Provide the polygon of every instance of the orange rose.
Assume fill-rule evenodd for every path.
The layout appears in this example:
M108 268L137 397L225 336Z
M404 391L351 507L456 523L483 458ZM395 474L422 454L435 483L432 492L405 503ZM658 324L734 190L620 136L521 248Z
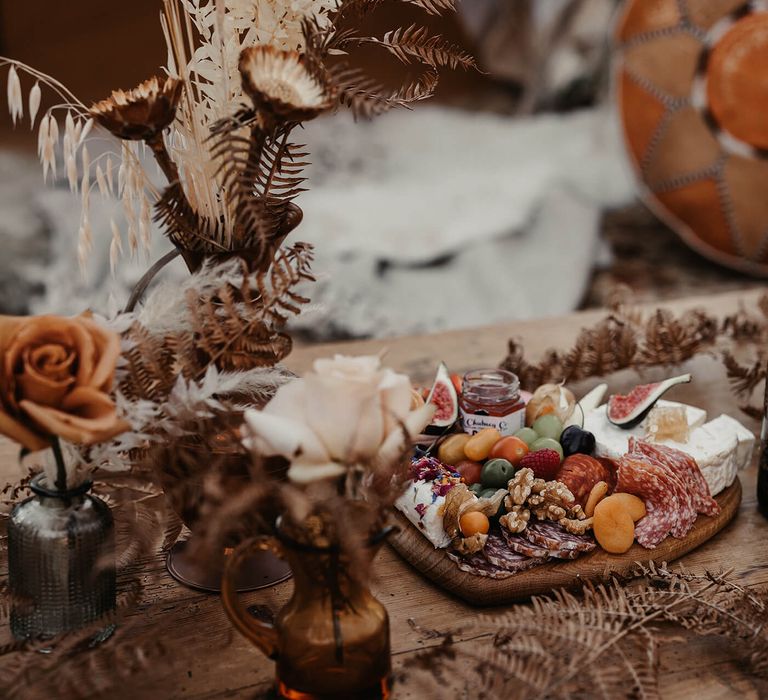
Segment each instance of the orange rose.
M33 451L50 446L53 435L74 443L91 444L107 440L127 430L130 425L117 417L115 405L109 395L120 350L120 341L117 334L103 328L87 317L64 318L56 316L18 317L0 316L0 432Z

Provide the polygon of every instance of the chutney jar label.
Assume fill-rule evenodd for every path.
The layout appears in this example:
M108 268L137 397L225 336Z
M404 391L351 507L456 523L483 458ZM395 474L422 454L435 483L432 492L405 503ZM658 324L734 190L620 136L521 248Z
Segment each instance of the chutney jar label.
M477 413L466 412L464 409L460 409L461 420L464 432L472 435L486 428L495 428L504 436L512 435L524 427L525 409L526 408L522 407L504 416L494 416Z

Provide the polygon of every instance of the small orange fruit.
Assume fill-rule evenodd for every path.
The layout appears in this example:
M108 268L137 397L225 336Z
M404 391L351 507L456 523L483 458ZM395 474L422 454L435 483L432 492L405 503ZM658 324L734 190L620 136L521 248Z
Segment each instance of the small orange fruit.
M472 511L461 516L459 523L460 530L465 537L469 537L478 533L485 534L489 532L489 520L487 516L481 512L477 511Z

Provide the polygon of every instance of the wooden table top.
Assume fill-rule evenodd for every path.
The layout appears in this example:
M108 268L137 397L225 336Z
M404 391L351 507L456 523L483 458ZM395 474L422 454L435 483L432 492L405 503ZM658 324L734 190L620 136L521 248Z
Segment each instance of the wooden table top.
M148 583L140 606L131 614L137 618L137 629L153 628L161 647L164 640L184 640L186 653L160 656L138 675L128 677L109 692L110 698L186 698L198 700L258 697L271 686L272 664L232 629L225 616L218 596L196 592L180 586L165 571L161 554L136 564ZM488 328L449 332L436 335L298 348L287 362L298 373L308 368L314 358L336 352L355 354L372 353L387 348L386 364L426 383L438 361L445 360L453 372L476 367L497 365L504 356L510 335L522 339L531 357L549 348L569 345L582 327L602 317L602 312L586 312L561 318L512 323ZM480 612L428 583L387 547L378 556L374 589L390 613L394 665L441 640L428 639L420 629L450 630L458 628ZM757 687L742 672L730 651L706 639L686 639L684 644L672 637L661 646L661 697L671 699L696 697L700 700L740 697L760 698ZM751 587L768 583L768 524L755 510L755 465L741 475L745 496L737 519L714 539L681 560L691 570L732 568L740 581ZM688 364L697 381L682 389L676 397L707 409L713 418L723 411L742 420L719 363L702 356ZM744 292L682 300L667 305L674 310L703 305L711 313L725 314L735 311L740 300L753 303L758 292ZM244 595L247 602L279 609L289 596L292 584L288 581L273 588ZM0 440L0 483L16 474L15 450L9 442ZM611 378L611 390L621 390L637 381L637 375L622 373ZM471 644L475 638L458 636L458 644ZM750 429L757 430L756 422L742 419ZM8 630L0 630L0 642L4 641ZM434 697L443 697L436 685ZM0 678L4 660L0 657ZM36 663L29 656L25 663Z

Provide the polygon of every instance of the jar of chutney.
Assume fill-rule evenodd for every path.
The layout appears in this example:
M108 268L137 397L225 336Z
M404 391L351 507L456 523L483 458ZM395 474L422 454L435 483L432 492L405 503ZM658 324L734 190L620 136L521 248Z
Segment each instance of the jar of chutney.
M499 369L472 370L464 375L462 386L462 393L459 404L461 420L464 432L474 434L485 428L496 428L503 436L512 435L525 426L525 403L521 397L519 379L514 373Z

